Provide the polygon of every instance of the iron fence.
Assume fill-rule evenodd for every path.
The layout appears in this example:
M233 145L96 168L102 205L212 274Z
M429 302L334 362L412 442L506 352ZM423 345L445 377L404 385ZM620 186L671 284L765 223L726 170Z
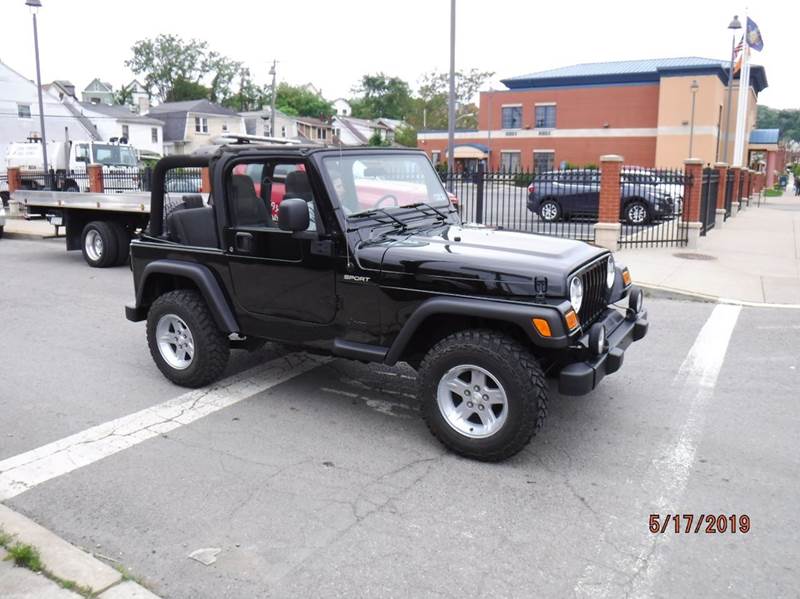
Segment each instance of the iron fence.
M731 217L734 198L734 190L735 174L733 170L728 170L726 178L725 201L725 214L724 221Z
M619 247L636 247L683 246L688 243L688 229L682 217L691 198L692 178L682 170L670 169L653 169L631 166L626 166L621 169L620 182L620 226Z
M594 224L597 219L597 208L599 201L599 173L595 171L571 170L545 172L536 174L530 171L513 171L485 172L480 168L470 172L443 173L442 178L448 190L456 196L461 216L464 221L489 225L504 229L591 241L594 240Z
M738 205L738 209L741 210L743 202L743 194L745 190L744 179L744 174L740 171L739 177L737 197Z
M716 201L719 184L719 171L708 167L703 170L702 179L701 195L700 218L701 226L700 235L705 236L709 230L713 229L715 225L716 211Z
M89 179L86 171L73 171L69 173L38 170L40 171L24 171L19 174L23 188L36 190L51 189L63 191L89 192ZM152 169L147 167L139 169L109 169L103 172L103 186L105 192L115 193L151 191ZM166 192L177 193L200 193L202 185L201 168L182 168L168 171L165 181Z

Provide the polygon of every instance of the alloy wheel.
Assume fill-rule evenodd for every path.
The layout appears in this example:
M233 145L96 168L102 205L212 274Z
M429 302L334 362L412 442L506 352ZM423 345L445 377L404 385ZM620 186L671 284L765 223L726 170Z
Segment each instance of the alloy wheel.
M503 387L495 377L484 368L474 365L459 365L449 370L442 376L437 389L437 403L442 416L449 426L466 437L477 439L489 437L497 433L506 422L508 411L507 395Z
M167 363L171 367L177 370L183 370L189 367L193 360L195 349L193 337L189 328L181 318L174 314L163 314L156 325L156 339L160 355Z

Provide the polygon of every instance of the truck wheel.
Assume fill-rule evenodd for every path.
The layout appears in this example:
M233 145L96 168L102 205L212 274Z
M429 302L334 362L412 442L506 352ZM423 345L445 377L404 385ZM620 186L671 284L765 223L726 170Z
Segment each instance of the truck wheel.
M116 232L110 223L102 221L92 221L85 226L82 233L82 251L85 261L92 267L104 268L114 265L117 259L118 243Z
M74 180L68 179L65 183L63 191L76 193L80 192L80 188L78 184Z
M475 329L458 332L437 343L425 356L418 373L419 387L423 416L432 433L449 449L463 456L484 461L501 461L519 452L542 426L546 413L547 394L544 374L536 358L521 344L511 337L492 330Z
M129 255L130 241L131 237L127 229L122 225L113 221L111 224L112 228L115 232L117 243L117 252L115 265L123 265L127 262Z
M199 293L193 290L175 290L160 296L149 309L147 321L147 339L151 355L159 369L167 378L178 385L194 388L203 386L218 379L226 367L229 356L228 339L219 331L205 302Z
M4 226L0 226L0 238L4 237L3 236L4 230Z

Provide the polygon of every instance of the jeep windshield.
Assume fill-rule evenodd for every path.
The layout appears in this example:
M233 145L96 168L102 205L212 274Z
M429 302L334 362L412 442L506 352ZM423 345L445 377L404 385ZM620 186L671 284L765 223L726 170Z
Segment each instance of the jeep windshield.
M390 213L424 205L436 209L430 212L449 211L449 200L439 178L425 156L409 154L377 154L330 156L323 160L324 168L332 186L332 191L350 220L378 213Z

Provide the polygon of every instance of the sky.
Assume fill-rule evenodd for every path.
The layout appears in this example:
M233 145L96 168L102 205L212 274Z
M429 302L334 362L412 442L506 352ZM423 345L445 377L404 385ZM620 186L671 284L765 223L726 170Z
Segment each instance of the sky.
M328 100L349 96L363 74L380 72L403 78L415 89L422 74L434 70L446 71L449 66L449 0L294 1L230 0L221 3L204 0L43 0L38 19L43 82L68 78L81 90L95 77L111 82L116 89L134 77L124 64L135 41L165 33L206 40L213 49L248 66L258 83L267 83L270 61L278 59L278 80L295 84L313 82ZM746 5L722 0L673 0L666 3L609 1L534 2L529 0L457 0L456 69L476 68L497 73L488 85L502 90L501 78L578 63L681 56L729 59L732 36L726 27L735 13L744 21ZM760 94L759 103L778 108L800 108L800 71L797 30L800 19L800 4L793 0L761 0L749 13L761 28L765 50L753 53L753 63L765 66L769 87ZM0 60L33 80L35 76L32 19L24 0L0 0Z

